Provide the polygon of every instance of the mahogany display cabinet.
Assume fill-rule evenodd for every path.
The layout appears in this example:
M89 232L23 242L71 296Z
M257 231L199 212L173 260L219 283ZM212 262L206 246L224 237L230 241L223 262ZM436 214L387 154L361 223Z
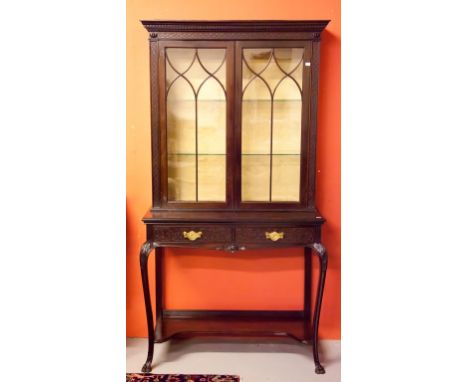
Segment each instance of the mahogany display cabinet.
M321 241L321 227L325 221L315 206L317 107L320 37L329 20L287 21L157 21L141 21L149 33L151 93L152 207L143 218L147 231L147 240L141 248L140 259L148 328L148 355L142 372L151 372L154 343L174 338L197 335L248 336L288 336L312 347L316 374L326 372L319 361L318 344L318 327L327 266L327 253ZM164 252L167 247L200 248L234 253L251 249L300 247L304 248L304 297L302 310L247 311L243 310L165 310L163 298L164 279L163 270ZM154 317L151 303L147 263L153 248L156 260L156 304ZM320 272L314 306L312 311L312 253L319 256Z

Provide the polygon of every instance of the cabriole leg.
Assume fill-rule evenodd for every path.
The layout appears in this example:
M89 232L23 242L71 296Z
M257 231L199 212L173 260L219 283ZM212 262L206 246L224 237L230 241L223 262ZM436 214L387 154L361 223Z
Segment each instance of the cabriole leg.
M321 307L323 295L326 273L327 269L328 257L325 247L320 243L314 243L312 247L314 251L318 256L320 260L320 274L313 317L312 337L314 362L316 367L314 371L318 374L325 374L325 369L320 363L318 351L318 331L320 316Z
M152 367L152 363L154 348L154 325L149 285L148 270L148 258L153 248L152 242L147 241L142 245L140 253L140 263L141 273L144 295L146 311L148 331L148 352L147 359L145 363L142 368L142 372L151 372Z

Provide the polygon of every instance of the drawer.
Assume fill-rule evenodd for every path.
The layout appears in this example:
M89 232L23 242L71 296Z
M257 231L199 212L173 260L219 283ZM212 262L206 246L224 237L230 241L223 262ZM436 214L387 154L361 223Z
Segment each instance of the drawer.
M172 226L167 226L151 225L149 231L151 235L151 240L161 243L184 243L188 244L211 243L221 243L231 240L231 230L229 227L225 227L213 225L194 225Z
M301 245L310 244L314 242L316 238L316 227L291 227L269 226L260 227L256 226L251 228L246 227L238 228L236 230L236 241L239 243L249 243L262 244L272 246L277 246L285 244L294 244Z

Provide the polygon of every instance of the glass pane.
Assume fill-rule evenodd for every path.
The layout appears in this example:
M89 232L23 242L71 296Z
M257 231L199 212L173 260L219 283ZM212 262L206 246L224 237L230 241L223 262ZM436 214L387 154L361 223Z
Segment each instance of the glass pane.
M205 48L207 49L198 48L197 51L200 62L207 71L216 75L217 78L225 85L225 76L226 67L224 64L226 53L225 49L213 49Z
M198 197L198 201L224 201L226 192L226 174L225 167L226 155L198 155L198 180L199 184Z
M273 104L274 125L273 134L273 154L300 154L301 150L301 125L302 107L301 94L295 83L290 79L286 79L281 82L275 94L275 98ZM297 95L297 99L292 98Z
M286 155L276 154L272 156L272 201L278 202L299 201L300 181L300 155Z
M242 157L242 201L264 201L269 200L269 195L270 185L269 181L270 163L270 155L244 155Z
M269 90L260 79L255 79L244 93L242 108L242 154L270 154L271 112L271 100Z
M281 70L287 73L292 73L294 72L302 74L302 69L301 62L303 59L303 48L275 48L274 51L275 54L274 57ZM298 79L302 85L302 75Z
M195 106L195 97L188 82L182 79L176 81L167 94L167 142L169 154L195 153L195 115L196 111Z
M242 66L242 82L243 86L242 103L242 201L247 202L257 201L266 202L299 202L302 107L303 48L256 48L254 49L243 49Z
M203 85L198 95L198 148L199 154L226 154L226 108L223 89L218 82L211 78Z
M222 202L226 200L226 65L226 49L167 48L166 53L166 84L167 132L169 201L217 201Z
M195 179L196 159L194 155L175 154L177 155L168 155L168 196L169 200L190 201L196 201Z

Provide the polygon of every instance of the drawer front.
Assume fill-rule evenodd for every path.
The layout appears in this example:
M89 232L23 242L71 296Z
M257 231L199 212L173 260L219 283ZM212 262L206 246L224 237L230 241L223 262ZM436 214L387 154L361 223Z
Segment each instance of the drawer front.
M212 243L222 243L231 240L231 230L229 227L225 227L205 225L195 225L173 226L164 226L152 225L150 229L151 236L151 240L160 243L181 243L197 245L197 244Z
M236 229L236 242L241 243L249 244L247 243L261 244L269 246L280 246L286 244L293 244L304 245L313 243L318 236L316 234L316 227L292 227L270 226L260 227L256 226L251 228L244 227Z

